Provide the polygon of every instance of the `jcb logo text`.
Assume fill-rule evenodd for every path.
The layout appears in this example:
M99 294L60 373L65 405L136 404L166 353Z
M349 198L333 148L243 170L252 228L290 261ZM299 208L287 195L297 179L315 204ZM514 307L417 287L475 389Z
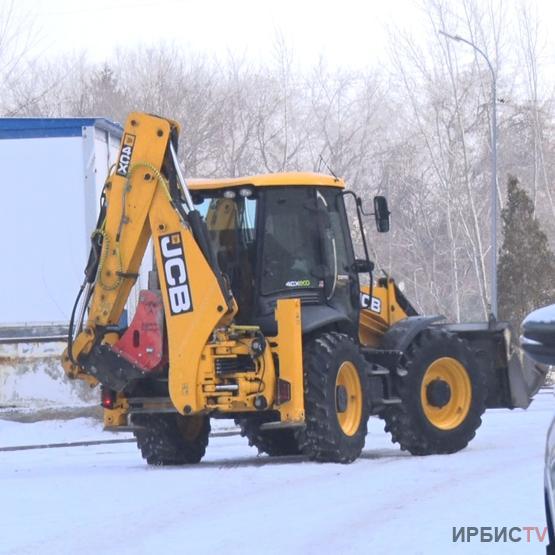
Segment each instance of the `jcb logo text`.
M193 310L192 303L188 281L188 277L181 237L180 233L175 233L160 237L160 247L167 293L169 301L171 314L176 315L189 312Z

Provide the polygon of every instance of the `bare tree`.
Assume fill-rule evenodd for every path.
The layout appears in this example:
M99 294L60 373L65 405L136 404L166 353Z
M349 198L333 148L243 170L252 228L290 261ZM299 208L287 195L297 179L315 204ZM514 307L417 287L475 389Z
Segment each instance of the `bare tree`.
M314 170L333 173L341 177L366 200L378 192L388 195L393 213L392 232L386 237L369 233L371 253L378 266L404 283L409 297L422 312L445 314L456 320L488 316L488 255L491 251L489 190L491 145L490 74L472 50L438 37L440 28L463 35L482 47L494 62L499 86L499 175L509 172L522 176L524 186L529 182L537 213L555 237L554 201L550 185L555 166L555 136L553 132L553 97L542 85L539 23L525 2L515 11L498 0L463 0L457 4L443 0L422 0L428 33L418 40L397 30L389 42L394 45L388 69L365 71L329 67L323 59L310 71L300 71L293 63L292 51L278 33L273 61L267 64L230 56L218 60L168 44L119 50L103 64L91 64L85 55L38 61L10 58L26 71L11 71L12 77L0 96L1 109L8 115L76 116L106 116L121 122L130 110L145 110L178 120L182 125L180 153L189 176L235 176L264 171ZM357 219L350 215L355 242L361 242ZM518 13L519 27L512 26L510 14ZM521 58L513 55L517 44ZM521 82L514 75L525 75Z
M3 0L0 4L0 81L2 85L0 92L0 112L7 112L6 106L12 105L11 112L17 112L13 105L19 101L24 105L29 99L19 100L14 92L24 73L26 65L29 61L29 57L33 49L37 46L38 36L36 25L32 14L22 9L21 5L14 0Z

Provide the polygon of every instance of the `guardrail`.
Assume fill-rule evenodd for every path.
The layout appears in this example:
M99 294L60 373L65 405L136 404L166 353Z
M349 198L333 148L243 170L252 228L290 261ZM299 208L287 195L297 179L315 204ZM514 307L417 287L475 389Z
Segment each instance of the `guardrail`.
M12 344L19 343L58 342L66 341L68 336L68 325L62 324L34 324L30 323L26 324L5 326L0 326L0 343L8 343Z

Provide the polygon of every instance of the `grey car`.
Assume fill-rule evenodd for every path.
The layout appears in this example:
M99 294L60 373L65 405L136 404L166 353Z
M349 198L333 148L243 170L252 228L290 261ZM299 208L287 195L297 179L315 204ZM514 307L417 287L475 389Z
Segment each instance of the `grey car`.
M523 321L522 328L521 345L523 349L535 363L542 366L549 365L555 365L555 305L550 305L531 312ZM555 417L550 425L547 435L545 454L544 479L545 511L549 537L549 544L546 549L547 555L555 555L555 534L554 530L555 500Z
M549 544L545 552L549 555L555 555L555 545L553 523L553 516L555 512L554 485L555 479L555 418L551 423L548 431L546 444L545 457L544 480L544 487L546 519L547 523L549 538Z

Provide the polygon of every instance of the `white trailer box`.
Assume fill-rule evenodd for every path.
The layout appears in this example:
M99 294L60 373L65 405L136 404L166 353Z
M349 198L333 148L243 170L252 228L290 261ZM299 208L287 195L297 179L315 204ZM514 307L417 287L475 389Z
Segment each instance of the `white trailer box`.
M71 309L81 283L90 245L90 235L96 224L99 196L109 169L116 159L123 128L103 118L0 118L0 143L2 210L0 224L0 404L36 406L43 404L72 404L76 398L76 390L64 377L59 361Z
M74 298L83 279L83 271L89 248L89 237L96 223L99 196L109 169L116 158L122 131L119 125L100 118L69 118L27 119L0 119L0 155L2 170L0 185L3 208L0 220L0 251L2 255L2 269L0 275L0 325L68 323Z

